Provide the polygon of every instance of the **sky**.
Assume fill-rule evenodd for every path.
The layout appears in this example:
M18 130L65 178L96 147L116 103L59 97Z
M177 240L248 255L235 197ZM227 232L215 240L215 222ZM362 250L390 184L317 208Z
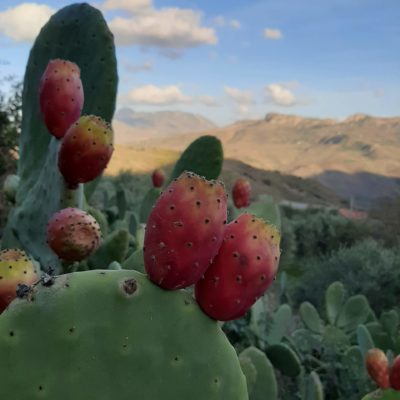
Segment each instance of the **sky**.
M400 0L105 0L90 4L101 9L115 37L120 81L116 108L129 107L136 111L179 110L203 115L219 125L225 125L241 119L260 119L270 112L342 119L357 112L379 116L400 116ZM22 80L30 48L41 27L53 13L72 2L58 0L33 3L7 0L0 0L0 78L11 74Z

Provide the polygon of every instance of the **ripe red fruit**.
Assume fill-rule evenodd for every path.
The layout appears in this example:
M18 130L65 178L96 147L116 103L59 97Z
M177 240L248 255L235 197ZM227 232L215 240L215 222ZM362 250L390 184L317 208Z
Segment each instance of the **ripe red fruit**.
M161 187L163 184L165 179L165 175L163 171L159 169L157 169L153 171L152 176L152 182L154 187L157 188Z
M32 285L38 278L33 263L23 251L18 249L8 249L0 252L0 314L16 297L16 292L18 284Z
M167 289L183 288L191 285L200 279L217 253L222 241L227 215L226 193L222 183L214 181L209 181L192 173L184 172L179 178L174 180L166 189L156 203L149 217L146 229L144 243L144 261L146 270L151 280L158 285Z
M68 130L61 144L58 157L58 163L59 169L69 187L73 189L77 187L79 183L86 183L96 178L103 172L112 156L113 150L113 132L109 124L108 124L99 117L90 115L80 117Z
M398 355L395 359L391 368L390 375L390 386L394 389L398 391L400 391L400 355Z
M247 179L241 178L235 182L235 183L232 190L232 195L235 207L238 208L248 207L250 205L251 187L250 183Z
M280 254L280 234L276 227L265 222L249 214L242 214L234 221L227 225L224 234L224 239L218 253L209 269L205 273L204 278L197 282L195 288L196 299L203 311L213 319L224 321L232 320L243 316L259 297L263 295L272 282L277 272Z
M100 227L96 220L89 214L77 208L66 208L55 213L50 219L47 226L47 240L49 245L59 258L68 261L80 261L86 258L96 250L100 244L101 236L101 232Z
M372 348L367 352L366 361L366 367L369 375L376 383L381 389L385 389L390 387L389 378L389 363L387 358L385 354L382 350L376 348Z
M49 62L40 82L39 94L40 108L45 124L52 135L59 139L63 137L68 129L80 116L84 101L84 94L82 84L80 77L80 69L75 63L60 59L56 59Z

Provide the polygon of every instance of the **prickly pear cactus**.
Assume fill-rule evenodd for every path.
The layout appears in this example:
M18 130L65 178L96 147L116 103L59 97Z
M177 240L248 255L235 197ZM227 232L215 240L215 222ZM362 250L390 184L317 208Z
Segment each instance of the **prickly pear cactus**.
M365 396L362 400L400 400L400 391L398 391L391 389L387 389L385 390L378 390L369 394Z
M20 181L16 195L16 206L10 216L2 242L2 247L16 247L25 248L45 268L51 266L60 271L60 262L46 244L45 227L50 216L59 209L68 206L76 206L82 191L77 193L65 189L65 185L57 167L57 157L59 141L51 136L42 120L40 112L38 95L40 79L49 61L56 58L71 60L79 66L85 94L85 101L82 114L95 114L110 122L114 112L118 77L113 36L109 30L101 12L87 4L75 4L66 7L54 14L42 29L31 50L24 79L22 132L20 140L20 155L18 169Z
M40 399L77 400L95 399L100 400L133 400L173 400L180 399L203 400L247 400L246 382L235 352L217 323L206 316L199 308L189 293L182 291L165 291L154 285L143 274L133 271L109 271L95 270L62 275L50 286L37 285L24 299L17 299L0 317L0 398L24 400Z

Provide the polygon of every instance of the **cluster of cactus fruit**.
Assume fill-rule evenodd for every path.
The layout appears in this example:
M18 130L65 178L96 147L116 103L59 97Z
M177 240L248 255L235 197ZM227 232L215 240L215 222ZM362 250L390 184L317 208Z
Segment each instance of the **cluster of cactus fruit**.
M146 229L142 238L135 236L138 253L118 258L115 248L121 245L119 231L102 240L102 229L105 225L100 213L90 208L87 201L113 153L113 135L110 122L114 110L117 78L113 40L101 13L87 4L70 5L57 12L43 28L32 49L25 77L23 103L24 114L20 148L19 176L10 194L14 204L2 242L3 247L16 247L0 253L0 323L0 373L4 379L0 388L0 397L22 400L36 398L81 399L129 399L133 396L146 400L183 398L244 400L248 398L246 383L238 358L216 320L228 321L243 316L271 284L278 270L280 233L274 226L251 214L242 214L228 224L227 197L223 184L216 181L222 166L222 148L214 137L201 137L183 153L162 193L165 176L161 171L155 171L152 177L154 188L145 219ZM142 231L136 220L131 231ZM211 157L204 164L204 148ZM179 290L194 285L194 292ZM140 273L142 262L147 276ZM106 261L105 269L96 269Z

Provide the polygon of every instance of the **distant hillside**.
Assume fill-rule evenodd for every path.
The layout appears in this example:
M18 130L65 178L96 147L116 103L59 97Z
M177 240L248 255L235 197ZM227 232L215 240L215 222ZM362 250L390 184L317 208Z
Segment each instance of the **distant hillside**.
M400 118L380 118L359 114L354 115L342 121L327 119L306 118L297 116L276 114L267 114L264 120L248 121L241 121L223 128L210 129L207 134L217 135L224 144L225 157L238 160L259 169L277 171L286 174L309 178L313 177L340 195L348 199L355 197L356 205L368 207L379 197L400 195ZM191 134L168 136L157 141L157 148L181 151L200 134ZM151 141L142 141L141 146L146 149L155 144Z
M225 159L221 178L225 184L228 191L230 191L234 181L239 177L245 177L251 182L252 188L252 196L256 197L261 194L269 194L277 201L286 200L303 203L340 207L344 204L336 194L318 182L312 179L305 179L298 177L282 174L276 171L266 171L252 167L237 160ZM162 166L166 171L170 171L177 158L179 157L179 152L174 151L150 148L145 149L134 145L125 146L117 144L115 152L106 171L107 175L115 175L125 170L129 170L138 175L148 174L150 183L150 174L153 169Z
M185 133L197 133L216 128L215 124L202 116L190 113L175 111L149 112L136 112L129 108L122 108L116 112L113 124L116 135L116 143L133 143L139 140L156 138Z

